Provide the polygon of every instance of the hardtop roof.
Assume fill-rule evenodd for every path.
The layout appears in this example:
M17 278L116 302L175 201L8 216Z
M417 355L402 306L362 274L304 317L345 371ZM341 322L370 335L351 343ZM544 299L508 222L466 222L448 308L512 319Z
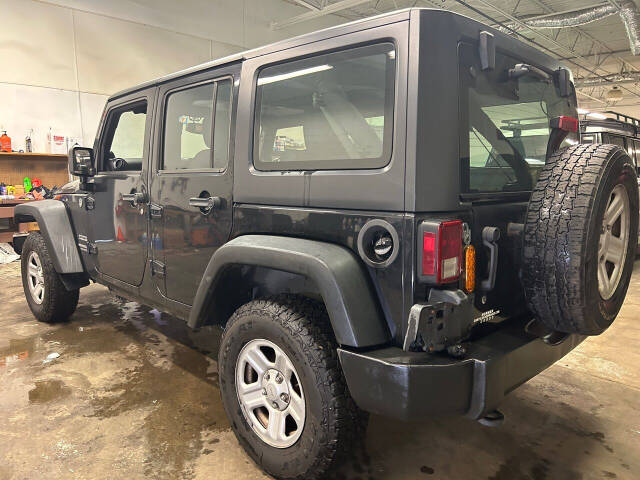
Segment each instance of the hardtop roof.
M478 24L475 20L457 13L435 8L407 8L361 19L315 31L266 45L202 63L120 91L112 95L109 99L114 99L153 86L185 76L197 73L215 67L233 63L298 46L387 24L409 20L411 12L419 12L423 15L433 13L450 15L465 18Z

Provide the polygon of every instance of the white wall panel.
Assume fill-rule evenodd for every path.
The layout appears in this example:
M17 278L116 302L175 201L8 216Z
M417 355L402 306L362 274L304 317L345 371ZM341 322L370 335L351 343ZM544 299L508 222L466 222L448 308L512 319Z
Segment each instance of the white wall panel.
M80 95L80 108L82 120L82 141L80 142L83 146L92 147L94 142L98 125L108 97L104 95L86 93L82 92Z
M245 50L242 46L213 41L211 41L211 59L217 59Z
M242 43L244 6L245 0L110 0L106 1L88 0L46 0L47 2L83 11L139 23L164 29L233 44Z
M1 0L0 5L0 81L23 84L47 86L72 90L76 88L74 67L73 28L71 10L28 0Z
M29 130L33 128L32 141L34 151L44 152L47 131L51 128L55 133L77 138L81 138L81 120L80 116L78 92L39 87L0 83L0 123L12 139L12 148L16 150L25 149L24 139Z
M192 37L134 23L76 11L76 45L79 83L80 90L93 93L111 94L128 87L206 61L210 59L210 42L204 39Z

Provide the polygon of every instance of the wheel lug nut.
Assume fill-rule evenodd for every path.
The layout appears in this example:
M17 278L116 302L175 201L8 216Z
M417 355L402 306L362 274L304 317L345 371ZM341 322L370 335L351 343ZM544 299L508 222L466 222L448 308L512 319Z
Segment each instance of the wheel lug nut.
M267 392L265 388L263 388L262 391L262 395L267 395Z
M265 380L268 381L270 380L270 376L268 372L265 376Z
M282 393L280 397L283 400L281 401L288 402L289 400L289 395L285 393Z
M280 375L277 375L275 380L277 381L275 382L279 384L282 383L283 379L284 378Z
M273 403L272 401L272 404L273 408L277 408L276 409L278 408L278 403L274 401Z

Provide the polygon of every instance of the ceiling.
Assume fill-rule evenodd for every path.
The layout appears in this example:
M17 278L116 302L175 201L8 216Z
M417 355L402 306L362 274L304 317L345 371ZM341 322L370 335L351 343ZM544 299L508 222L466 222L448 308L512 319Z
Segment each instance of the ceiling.
M618 10L623 0L285 0L304 7L309 11L292 18L285 18L272 24L272 28L277 29L287 25L301 23L326 15L336 15L348 21L408 7L435 7L463 14L487 24L501 28L508 27L502 30L565 61L572 70L577 83L596 80L600 84L580 86L577 90L580 107L595 112L614 110L640 118L640 57L632 54L625 26L618 13L581 26L543 29L527 26L525 22L555 13L571 12L593 6L613 7ZM614 99L610 93L612 89L621 91L621 98Z

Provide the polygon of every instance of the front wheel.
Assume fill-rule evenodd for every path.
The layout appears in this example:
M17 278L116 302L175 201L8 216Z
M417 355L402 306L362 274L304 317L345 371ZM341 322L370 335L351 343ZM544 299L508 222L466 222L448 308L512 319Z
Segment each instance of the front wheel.
M297 479L323 478L353 446L363 431L365 416L358 410L349 394L338 361L336 348L326 312L322 306L308 299L292 296L282 296L269 299L252 301L237 310L227 324L222 340L219 355L219 373L221 393L224 406L238 440L257 464L276 478Z
M21 267L23 288L27 302L34 316L41 322L52 323L65 321L72 315L77 306L79 295L79 289L70 291L66 289L54 268L53 263L42 235L38 232L31 232L27 238L23 246L21 257Z

